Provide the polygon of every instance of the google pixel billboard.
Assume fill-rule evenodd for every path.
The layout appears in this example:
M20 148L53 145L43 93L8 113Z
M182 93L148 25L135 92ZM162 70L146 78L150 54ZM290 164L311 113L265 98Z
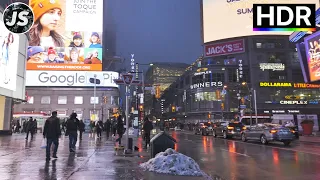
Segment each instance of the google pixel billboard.
M34 23L28 33L30 37L28 50L27 53L27 70L43 70L66 71L102 71L102 32L103 28L102 24L103 12L103 0L30 0L29 5L32 9L34 16Z

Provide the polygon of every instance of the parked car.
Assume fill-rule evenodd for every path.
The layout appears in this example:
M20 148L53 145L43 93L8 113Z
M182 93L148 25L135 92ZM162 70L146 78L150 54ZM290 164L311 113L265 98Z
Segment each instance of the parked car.
M198 123L195 128L195 134L201 134L203 136L213 135L213 131L212 124L209 122L205 122L207 123Z
M213 136L215 137L220 136L224 136L222 137L226 139L228 138L237 137L241 137L241 133L246 127L240 122L236 122L238 121L232 122L223 121L221 122L217 122L213 124Z
M290 144L295 138L294 135L289 128L276 124L257 124L257 125L249 127L248 127L242 132L241 137L242 141L253 140L257 140L261 142L263 144L268 144L268 142L275 141L283 142L286 146Z

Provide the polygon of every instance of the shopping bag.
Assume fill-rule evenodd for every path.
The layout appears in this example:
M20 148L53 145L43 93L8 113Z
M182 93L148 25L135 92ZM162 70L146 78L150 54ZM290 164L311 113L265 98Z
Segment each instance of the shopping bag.
M42 141L40 148L43 149L45 149L47 145L46 144L46 139L45 137Z

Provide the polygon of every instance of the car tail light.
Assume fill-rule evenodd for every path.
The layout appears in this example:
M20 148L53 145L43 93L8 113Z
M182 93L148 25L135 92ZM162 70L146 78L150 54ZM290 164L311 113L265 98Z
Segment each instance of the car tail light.
M278 130L270 130L270 133L274 133L273 134L278 132L276 131Z
M235 127L227 126L228 131L229 130L233 130L234 128Z
M295 130L289 130L293 133L295 133Z
M247 129L246 126L243 126L242 129L245 130Z

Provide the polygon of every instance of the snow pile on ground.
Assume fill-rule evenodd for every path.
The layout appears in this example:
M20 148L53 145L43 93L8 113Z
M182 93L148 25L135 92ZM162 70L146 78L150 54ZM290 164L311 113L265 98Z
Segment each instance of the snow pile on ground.
M145 170L153 172L169 174L177 175L192 176L206 176L204 172L202 172L198 164L191 158L175 151L174 149L168 148L165 152L161 152L156 155L155 157L144 163L140 164L140 167L144 169Z

